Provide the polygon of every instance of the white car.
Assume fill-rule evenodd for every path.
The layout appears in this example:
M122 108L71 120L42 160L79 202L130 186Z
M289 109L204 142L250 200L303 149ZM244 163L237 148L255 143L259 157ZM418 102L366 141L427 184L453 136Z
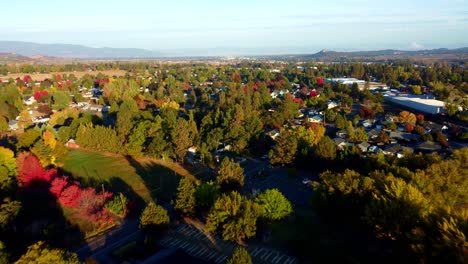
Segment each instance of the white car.
M310 179L306 178L305 177L302 181L302 183L306 185L312 182Z

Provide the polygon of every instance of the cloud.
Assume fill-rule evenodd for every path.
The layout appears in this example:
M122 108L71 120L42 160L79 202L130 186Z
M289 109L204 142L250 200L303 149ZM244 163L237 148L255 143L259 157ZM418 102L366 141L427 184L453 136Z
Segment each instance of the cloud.
M416 42L412 42L410 45L410 48L413 49L419 50L421 49L425 49L425 46L422 44L420 44Z

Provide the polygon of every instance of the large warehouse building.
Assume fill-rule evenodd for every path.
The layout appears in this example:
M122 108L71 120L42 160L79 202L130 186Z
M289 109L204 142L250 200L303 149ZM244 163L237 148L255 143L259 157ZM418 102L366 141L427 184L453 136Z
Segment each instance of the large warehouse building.
M396 104L422 112L430 114L436 114L443 113L445 108L445 103L439 100L426 98L425 96L394 96L387 94L383 96L385 100Z

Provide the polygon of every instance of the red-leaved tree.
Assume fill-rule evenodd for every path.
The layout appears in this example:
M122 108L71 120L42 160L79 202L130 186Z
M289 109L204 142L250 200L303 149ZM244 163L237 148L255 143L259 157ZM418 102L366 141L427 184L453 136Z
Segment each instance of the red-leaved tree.
M318 86L322 86L324 83L323 77L322 79L321 77L317 79L317 84Z
M57 169L44 170L37 157L28 152L23 152L18 155L17 160L17 179L21 182L23 186L29 186L32 182L36 181L40 181L51 182L51 180L57 176Z

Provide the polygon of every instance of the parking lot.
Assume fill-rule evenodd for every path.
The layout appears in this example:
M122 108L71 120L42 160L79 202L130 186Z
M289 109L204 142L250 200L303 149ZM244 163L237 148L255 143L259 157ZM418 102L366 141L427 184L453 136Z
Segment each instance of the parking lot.
M312 189L310 185L307 185L302 182L304 178L313 179L313 175L298 170L294 176L289 175L287 167L270 167L269 162L265 160L255 159L247 159L247 162L242 163L245 173L245 184L243 190L243 194L251 194L255 192L276 188L282 192L293 204L300 205L304 205L308 203L312 193Z

